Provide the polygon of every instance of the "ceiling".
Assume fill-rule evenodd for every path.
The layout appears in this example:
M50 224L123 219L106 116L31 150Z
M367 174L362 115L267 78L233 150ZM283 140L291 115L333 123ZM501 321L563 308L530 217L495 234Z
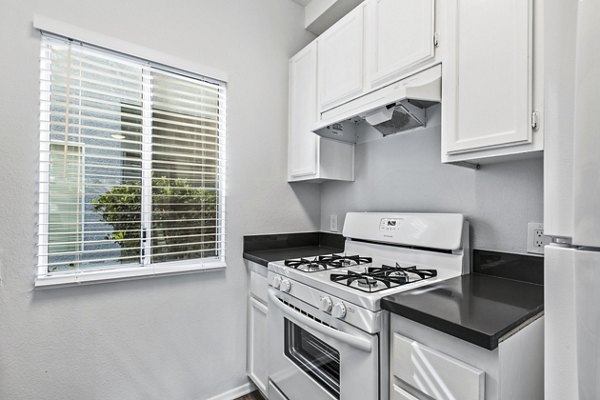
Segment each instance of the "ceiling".
M316 35L320 35L322 33L350 11L364 0L317 0L313 1L309 0L291 0L304 7L305 19L305 28L309 31Z

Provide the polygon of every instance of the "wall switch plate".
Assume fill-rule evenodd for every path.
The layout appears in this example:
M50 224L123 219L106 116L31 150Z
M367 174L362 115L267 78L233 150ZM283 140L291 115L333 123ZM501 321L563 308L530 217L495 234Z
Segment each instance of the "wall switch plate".
M528 223L527 246L527 252L530 253L540 254L544 254L544 247L550 243L550 239L544 235L544 228L542 223Z
M337 215L335 214L331 214L330 217L330 231L338 232L338 224Z

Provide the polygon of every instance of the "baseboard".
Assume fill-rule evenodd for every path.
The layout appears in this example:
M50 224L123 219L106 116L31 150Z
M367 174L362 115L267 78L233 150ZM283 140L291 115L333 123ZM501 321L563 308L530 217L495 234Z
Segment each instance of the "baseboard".
M207 400L232 400L245 395L257 389L254 384L250 382L242 385L225 392L213 397L212 397Z

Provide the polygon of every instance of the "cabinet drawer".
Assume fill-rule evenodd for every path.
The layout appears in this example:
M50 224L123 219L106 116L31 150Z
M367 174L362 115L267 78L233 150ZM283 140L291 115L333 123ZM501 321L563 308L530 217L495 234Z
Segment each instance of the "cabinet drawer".
M261 301L262 303L267 304L267 300L268 282L267 277L260 274L254 271L251 271L250 276L250 294L254 297Z
M425 346L413 340L398 334L394 333L392 341L391 367L393 376L436 400L452 400L456 399L467 400L483 400L485 391L485 372L463 362ZM414 399L414 397L396 397L400 399Z

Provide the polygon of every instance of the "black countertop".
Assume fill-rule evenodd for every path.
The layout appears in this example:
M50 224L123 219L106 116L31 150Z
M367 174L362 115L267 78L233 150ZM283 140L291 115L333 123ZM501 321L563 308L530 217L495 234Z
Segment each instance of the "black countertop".
M342 252L344 247L344 239L342 235L319 232L310 232L308 233L294 233L262 235L252 235L244 236L244 247L243 258L265 266L272 261L278 261L286 259L305 257Z
M498 276L498 265L502 264L502 253L490 252L475 255L474 260L495 260L494 274L483 273L485 265L474 265L476 272L382 298L381 304L382 308L422 324L490 350L495 349L500 338L526 321L542 312L544 308L544 287L531 281L539 281L539 274L528 282ZM530 276L532 270L543 270L543 257L521 256L518 262L531 267L525 269ZM515 255L509 255L508 260L504 263L509 267L516 265Z

